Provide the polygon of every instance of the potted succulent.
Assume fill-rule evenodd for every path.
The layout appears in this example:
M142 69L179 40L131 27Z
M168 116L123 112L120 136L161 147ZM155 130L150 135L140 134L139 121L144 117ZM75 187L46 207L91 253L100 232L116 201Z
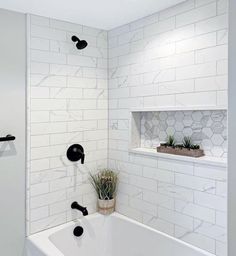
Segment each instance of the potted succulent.
M204 156L204 152L201 148L200 150L200 145L194 144L193 145L191 137L184 137L182 144L177 144L176 145L174 136L169 135L167 139L167 142L163 143L162 142L158 148L157 146L157 152L171 154L186 156L195 157L199 157Z
M192 141L191 137L184 137L183 142L183 147L190 150L193 149L191 150L196 150L200 149L200 146L196 144L193 144Z
M115 211L115 199L117 186L118 176L115 172L109 169L104 169L96 174L92 174L90 173L91 180L91 184L92 184L97 194L98 198L98 212L105 215L110 214Z
M174 136L173 135L169 135L167 138L167 142L163 143L161 143L161 146L167 147L171 147L174 148L176 143L175 140Z

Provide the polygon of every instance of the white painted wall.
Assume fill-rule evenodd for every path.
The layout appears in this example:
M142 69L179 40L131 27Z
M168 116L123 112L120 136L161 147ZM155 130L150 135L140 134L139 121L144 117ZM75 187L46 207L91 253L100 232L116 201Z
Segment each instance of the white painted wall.
M235 13L236 7L236 0L230 0L229 11L229 108L228 116L229 122L229 157L228 164L229 168L228 177L229 182L228 183L228 256L234 256L236 251L236 185L235 187L236 181L236 160L235 155L236 135L235 130L236 132L236 106L235 102L236 92L236 35L236 17Z
M6 256L21 256L23 252L25 233L25 178L26 174L25 167L25 117L26 71L26 50L25 15L7 11L0 9L0 32L1 36L0 45L0 136L4 136L10 133L16 136L16 141L9 143L0 143L0 200L1 204L0 217L0 254Z

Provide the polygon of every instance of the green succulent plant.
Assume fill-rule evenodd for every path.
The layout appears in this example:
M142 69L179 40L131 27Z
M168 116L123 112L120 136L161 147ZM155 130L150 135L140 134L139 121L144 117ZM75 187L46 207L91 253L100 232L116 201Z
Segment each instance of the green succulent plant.
M183 146L184 148L191 149L193 145L192 142L191 137L185 136L183 140Z
M191 146L191 149L196 149L194 150L200 149L200 145L196 144L195 144Z
M167 144L166 142L167 146L174 147L175 147L176 141L175 143L175 139L173 135L169 135L167 139Z
M200 149L200 145L196 144L193 144L192 141L191 137L189 137L185 136L183 140L183 147L188 149L192 149L195 150Z

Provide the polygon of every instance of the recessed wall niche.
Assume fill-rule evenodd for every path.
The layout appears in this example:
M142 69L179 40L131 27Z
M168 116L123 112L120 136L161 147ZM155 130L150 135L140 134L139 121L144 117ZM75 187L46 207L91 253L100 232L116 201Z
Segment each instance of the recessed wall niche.
M165 142L168 135L174 135L177 143L181 143L185 135L186 136L190 136L194 144L199 144L204 151L206 156L222 158L227 158L227 111L224 109L216 109L214 110L183 110L149 111L137 111L131 112L131 136L130 145L131 149L140 148L156 148L161 142Z

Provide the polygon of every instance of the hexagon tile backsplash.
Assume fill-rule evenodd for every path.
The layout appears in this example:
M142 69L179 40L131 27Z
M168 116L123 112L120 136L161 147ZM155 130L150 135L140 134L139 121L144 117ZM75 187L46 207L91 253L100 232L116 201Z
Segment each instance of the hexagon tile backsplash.
M162 142L166 141L168 135L174 135L177 143L181 143L184 136L190 136L193 142L200 145L204 150L207 156L221 157L226 158L227 156L227 110L207 110L205 111L177 111L155 112L142 112L141 117L141 147L150 148L156 147Z

